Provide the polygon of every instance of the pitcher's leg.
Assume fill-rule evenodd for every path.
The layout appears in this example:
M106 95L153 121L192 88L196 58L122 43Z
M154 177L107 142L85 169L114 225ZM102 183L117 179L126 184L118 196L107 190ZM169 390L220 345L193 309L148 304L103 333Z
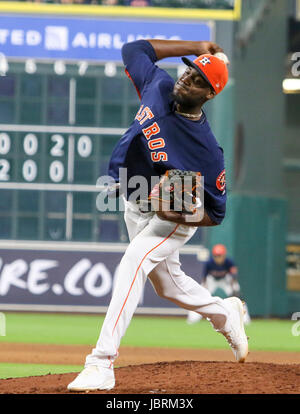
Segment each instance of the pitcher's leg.
M118 349L120 340L122 336L122 329L127 327L137 306L145 284L146 277L140 274L133 284L132 272L128 264L129 254L125 254L120 263L118 270L117 278L114 282L114 286L112 296L101 330L99 338L96 345L91 354L87 355L85 365L94 365L111 366L118 355ZM141 213L136 205L124 200L125 208L124 220L126 224L129 237L131 241L145 228L153 216L151 213ZM120 321L118 315L125 306L127 302L127 308L122 317ZM130 300L127 299L131 295Z
M138 304L147 277L141 271L138 275L134 268L133 260L125 254L120 263L118 274L118 280L115 286L109 306L102 326L99 338L96 345L91 354L87 356L85 365L98 365L106 367L112 366L114 361L118 355L118 349L122 338L130 322Z
M181 269L179 259L179 252L177 251L168 257L156 267L148 276L157 294L162 297L170 300L182 308L199 313L202 317L209 318L215 328L219 329L223 327L225 323L227 315L227 309L222 299L217 297L213 297L208 290L195 281L194 279L186 275Z
M156 291L159 295L172 301L183 308L196 311L204 317L208 319L216 330L223 334L230 345L235 357L238 362L244 362L248 353L248 343L244 328L243 319L243 307L242 303L238 298L234 297L223 299L211 296L208 290L201 286L194 280L186 275L180 268L180 263L178 259L178 251L160 263L149 275L149 277Z
M179 228L182 227L170 222L160 220L155 216L144 229L132 240L125 253L120 263L118 274L118 279L114 289L112 297L101 331L96 347L86 359L86 365L93 365L95 364L108 367L113 363L118 354L118 350L121 339L125 332L131 320L133 314L136 309L141 293L148 275L154 267L180 247L193 235L194 231L191 229Z

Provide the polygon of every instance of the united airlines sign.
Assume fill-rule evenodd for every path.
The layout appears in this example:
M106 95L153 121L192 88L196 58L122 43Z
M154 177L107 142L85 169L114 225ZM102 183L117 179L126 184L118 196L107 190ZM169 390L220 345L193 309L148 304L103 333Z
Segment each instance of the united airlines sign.
M59 59L70 60L81 59L95 61L121 61L120 51L124 43L141 39L154 38L180 40L213 40L213 26L211 22L183 22L161 21L129 20L89 18L74 18L15 16L1 15L0 20L0 52L8 57L19 58ZM174 57L169 61L177 61Z

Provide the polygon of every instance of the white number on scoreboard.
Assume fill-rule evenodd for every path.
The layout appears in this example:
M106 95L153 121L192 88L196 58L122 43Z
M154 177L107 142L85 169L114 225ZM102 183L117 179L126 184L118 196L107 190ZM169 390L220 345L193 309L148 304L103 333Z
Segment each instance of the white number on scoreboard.
M8 174L10 170L10 164L7 160L3 159L0 159L0 181L8 181L10 179L10 175Z
M65 141L63 136L59 134L53 134L55 135L51 136L51 141L55 143L53 147L51 148L50 153L51 155L56 157L60 157L64 155L64 151L63 149Z
M0 154L5 155L10 151L11 145L11 141L10 136L6 133L0 133Z
M92 141L90 137L86 135L84 135L80 137L77 144L77 149L78 153L81 157L86 158L90 156L92 151L93 146Z
M60 182L63 180L64 176L64 167L63 162L55 160L57 161L53 161L50 165L49 172L50 179L54 182Z
M23 177L25 180L26 181L31 182L35 180L37 176L37 166L34 160L26 160L23 165L22 171Z
M30 156L35 155L38 149L38 141L36 135L30 133L25 136L23 144L24 152L28 155Z

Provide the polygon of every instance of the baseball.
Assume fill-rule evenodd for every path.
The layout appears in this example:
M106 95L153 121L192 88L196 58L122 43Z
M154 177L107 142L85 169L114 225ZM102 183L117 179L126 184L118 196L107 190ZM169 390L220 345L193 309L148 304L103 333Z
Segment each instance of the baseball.
M214 56L218 57L219 59L223 60L226 65L230 65L228 64L230 63L228 58L226 54L221 52L217 52Z

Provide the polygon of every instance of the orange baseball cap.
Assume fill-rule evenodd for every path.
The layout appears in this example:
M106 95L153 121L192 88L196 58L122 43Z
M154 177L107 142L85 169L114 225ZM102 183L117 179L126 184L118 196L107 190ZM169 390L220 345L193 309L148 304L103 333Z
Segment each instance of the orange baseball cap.
M225 255L227 251L225 246L222 244L218 244L214 246L212 250L212 254L215 256L221 255Z
M198 71L206 81L207 81L217 94L221 92L227 84L228 78L228 71L227 66L224 61L217 57L213 55L209 54L204 54L199 56L193 61L192 61L185 57L182 58L182 61L188 66L192 67Z

